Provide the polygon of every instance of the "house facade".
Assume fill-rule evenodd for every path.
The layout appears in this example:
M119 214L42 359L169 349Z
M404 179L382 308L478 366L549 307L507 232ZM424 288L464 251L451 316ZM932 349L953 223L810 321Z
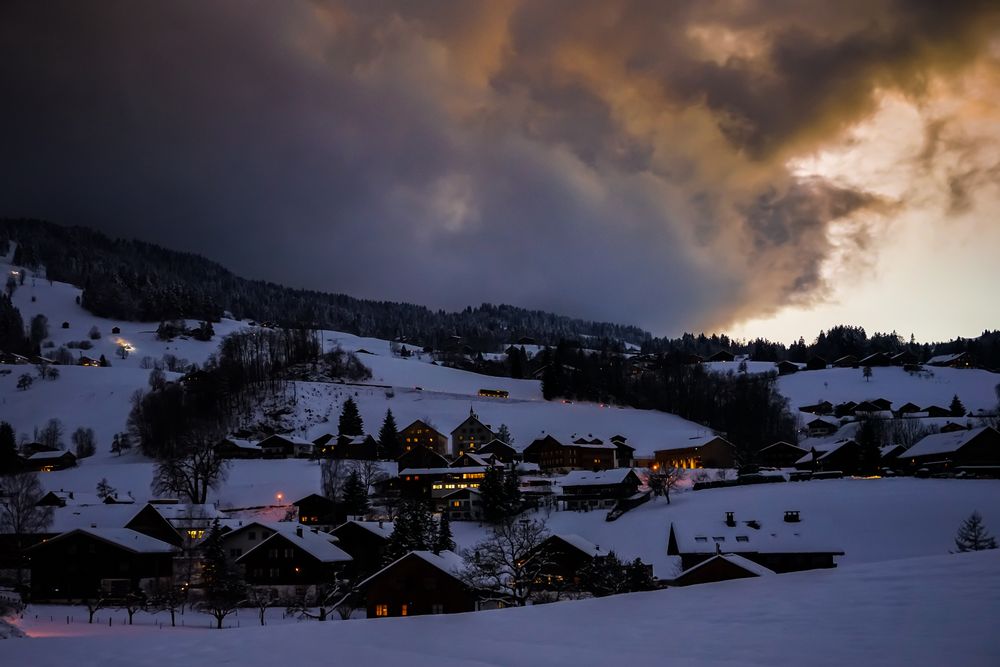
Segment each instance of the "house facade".
M358 589L365 598L365 604L369 618L376 618L457 613L476 611L479 607L477 593L463 581L459 573L466 567L463 559L453 552L443 551L438 554L428 551L414 551L398 559L359 584Z
M638 491L641 481L635 471L630 468L594 472L588 471L572 471L560 480L563 492L559 498L566 510L610 509L616 505L618 501L635 495Z
M611 443L605 443L597 439L578 438L581 442L572 441L565 444L551 435L546 435L533 441L522 453L524 461L538 464L542 471L549 472L580 470L606 470L616 467L617 446Z
M675 446L654 451L655 464L661 467L668 468L672 467L689 469L702 468L733 468L736 464L736 455L735 446L724 438L717 436L707 437L678 442Z
M434 452L443 456L448 453L448 438L427 423L421 420L416 420L400 431L400 440L402 444L404 453L411 451L422 446L427 448Z
M495 435L490 426L481 422L475 412L470 408L469 416L451 432L451 452L453 456L458 456L465 452L474 451L494 439Z

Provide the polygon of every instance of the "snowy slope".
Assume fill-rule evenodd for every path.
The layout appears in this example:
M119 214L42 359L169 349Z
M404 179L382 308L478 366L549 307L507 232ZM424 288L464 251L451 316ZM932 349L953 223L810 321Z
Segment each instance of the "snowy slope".
M1000 598L1000 551L895 561L834 570L781 575L550 605L447 616L342 621L225 630L156 630L155 626L102 636L16 640L5 644L5 659L16 665L89 667L231 664L250 667L274 664L394 664L451 666L466 665L531 665L560 666L672 664L679 667L712 665L739 666L946 665L993 666L1000 654L1000 635L995 630L997 603Z

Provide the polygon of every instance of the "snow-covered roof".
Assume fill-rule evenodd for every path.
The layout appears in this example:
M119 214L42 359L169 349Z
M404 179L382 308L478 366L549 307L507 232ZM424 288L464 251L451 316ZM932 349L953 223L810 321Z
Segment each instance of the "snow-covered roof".
M350 523L355 524L383 538L388 539L392 534L394 527L394 523L390 521L379 522L377 521L367 521L351 520L344 523Z
M61 490L57 491L50 491L45 495L53 495L61 500L66 505L80 506L95 505L99 505L104 503L103 499L95 493L89 492L69 492Z
M926 436L906 451L906 456L919 456L948 453L952 453L958 450L974 438L978 436L990 427L981 427L976 429L934 434Z
M160 540L136 531L124 528L91 528L77 528L61 534L40 544L50 544L74 534L86 534L136 553L170 553L177 550L174 546Z
M411 475L422 475L472 473L484 473L490 466L461 466L452 468L445 467L425 468L405 468L399 471L400 475L406 474Z
M64 451L60 450L61 451L39 452L29 456L27 460L31 461L47 459L56 459L68 455L73 456L71 452Z
M466 452L465 455L471 460L481 466L489 466L490 464L484 457L473 452Z
M555 534L551 537L560 539L568 544L592 557L603 555L599 547L593 543L575 534Z
M725 441L721 436L713 435L708 436L702 436L691 438L687 440L675 442L657 449L656 452L686 449L699 448L717 439Z
M779 441L765 447L758 452L761 453L775 447L788 447L805 451L800 447L784 441Z
M169 521L173 521L187 519L209 519L222 518L226 516L215 506L211 504L186 504L179 503L175 504L153 504L154 508Z
M431 551L413 551L406 554L387 565L359 583L356 588L361 588L384 572L392 568L401 561L407 558L416 557L421 559L453 577L459 578L461 572L465 570L466 564L462 557L452 551L446 550L436 554Z
M257 444L260 445L273 438L279 438L298 446L314 446L313 442L309 440L289 435L274 434L265 438Z
M53 513L53 522L46 532L60 533L82 528L122 528L144 508L130 504L100 504L96 505L56 507Z
M316 559L323 563L344 562L352 560L352 557L333 543L336 538L331 535L294 522L274 522L265 524L269 527L276 531L240 557L237 562L244 559L257 550L264 548L269 542L280 538L284 538Z
M632 468L619 468L596 472L581 470L573 470L558 480L563 487L570 486L593 486L615 484L621 484L633 470Z
M256 451L260 451L258 444L245 439L236 439L230 438L226 440L237 448L251 450Z
M716 553L718 549L727 553L843 553L839 548L835 547L824 537L813 534L799 522L791 523L781 520L758 520L759 528L753 528L744 521L737 521L735 526L730 526L721 520L707 524L695 525L672 522L670 529L680 553L692 553L697 554Z
M927 364L932 365L942 363L949 363L965 356L964 352L959 353L936 355L927 360Z
M726 553L713 556L682 572L676 579L679 579L719 559L724 560L756 576L776 575L774 571L740 555L731 553Z

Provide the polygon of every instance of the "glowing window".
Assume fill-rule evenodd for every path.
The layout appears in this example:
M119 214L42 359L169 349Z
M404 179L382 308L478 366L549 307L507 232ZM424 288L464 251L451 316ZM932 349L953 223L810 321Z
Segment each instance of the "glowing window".
M376 605L375 612L376 617L384 617L388 616L388 604L380 604Z

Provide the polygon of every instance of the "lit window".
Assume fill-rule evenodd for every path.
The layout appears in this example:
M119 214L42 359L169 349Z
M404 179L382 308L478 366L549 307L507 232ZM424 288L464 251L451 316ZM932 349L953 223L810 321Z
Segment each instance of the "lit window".
M388 604L380 604L376 605L375 612L376 617L384 617L388 616Z
M401 607L401 616L407 616L408 614L408 607L406 604L402 604Z

